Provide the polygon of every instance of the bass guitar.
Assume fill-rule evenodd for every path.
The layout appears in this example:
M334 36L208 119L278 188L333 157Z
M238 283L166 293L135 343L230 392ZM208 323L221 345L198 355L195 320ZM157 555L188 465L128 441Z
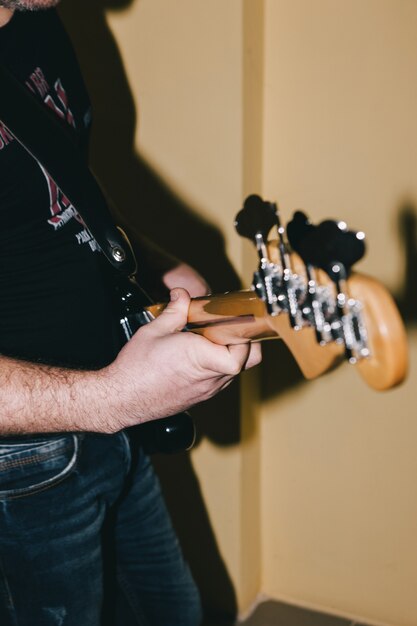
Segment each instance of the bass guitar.
M327 372L344 360L355 366L360 375L371 388L381 391L393 388L404 380L408 365L408 350L404 326L394 300L382 284L369 276L352 271L352 266L365 254L365 236L363 232L350 231L344 222L327 220L316 226L312 224L304 213L297 211L285 229L281 224L276 205L254 195L248 197L234 224L239 234L252 240L258 252L259 262L251 289L192 299L185 331L201 334L214 343L225 345L270 339L283 339L307 379L313 379ZM119 289L122 311L119 324L126 340L139 328L161 314L167 304L146 304L146 297L134 281L128 279ZM182 414L143 425L158 443L150 446L165 450L191 447L194 440L194 427L188 415ZM170 436L175 445L168 445Z

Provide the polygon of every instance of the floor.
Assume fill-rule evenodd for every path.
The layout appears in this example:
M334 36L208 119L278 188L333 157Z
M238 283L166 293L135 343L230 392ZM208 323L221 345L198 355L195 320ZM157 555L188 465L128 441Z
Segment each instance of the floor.
M240 622L234 626L365 626L365 625L345 619L331 616L309 610L302 609L279 602L273 601L265 601L258 605L250 617L243 622ZM231 622L210 622L205 626L233 626Z
M249 618L240 624L243 626L364 626L356 622L327 615L291 606L283 603L272 601L267 601L260 604Z

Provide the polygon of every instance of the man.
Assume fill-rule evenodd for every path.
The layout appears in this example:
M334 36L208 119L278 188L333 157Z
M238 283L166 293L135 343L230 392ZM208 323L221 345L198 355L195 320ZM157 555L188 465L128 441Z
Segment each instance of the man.
M242 370L260 362L259 346L217 346L198 335L180 332L186 323L190 296L202 295L207 290L204 280L186 264L176 263L161 277L171 292L171 302L160 317L138 331L122 349L116 336L106 264L96 244L77 213L44 168L19 145L12 133L0 120L0 287L0 494L0 622L2 626L98 626L102 624L157 626L198 626L201 614L198 594L178 546L149 460L123 430L128 427L177 413L220 392ZM0 0L0 61L38 98L70 126L81 152L87 144L90 115L88 98L68 39L53 9L58 0Z

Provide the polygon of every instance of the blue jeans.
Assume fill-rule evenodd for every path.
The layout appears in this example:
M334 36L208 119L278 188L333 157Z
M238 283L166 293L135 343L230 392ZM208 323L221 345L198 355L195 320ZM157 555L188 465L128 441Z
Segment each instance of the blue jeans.
M187 565L184 561L161 495L159 484L148 458L123 432L110 436L91 434L74 435L70 434L14 440L0 439L0 625L7 626L197 626L202 622L199 596Z

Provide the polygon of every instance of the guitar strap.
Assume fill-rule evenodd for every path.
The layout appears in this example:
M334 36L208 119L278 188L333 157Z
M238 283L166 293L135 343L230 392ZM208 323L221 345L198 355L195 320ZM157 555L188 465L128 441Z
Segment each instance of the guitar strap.
M0 62L0 119L17 140L47 171L56 184L75 208L112 266L125 275L130 276L136 272L136 260L129 243L123 232L117 228L110 213L106 199L98 183L81 154L71 134L55 114L41 103L23 86L17 80L4 65Z
M131 277L136 271L136 260L127 238L114 222L104 195L97 181L84 160L68 128L64 126L55 114L33 97L27 89L20 84L4 65L0 62L0 119L17 140L47 171L56 184L79 213L88 229L113 267L123 276ZM175 452L192 447L195 439L195 425L189 413L185 412L141 425L141 444L148 453L159 452ZM138 285L142 298L150 299Z

